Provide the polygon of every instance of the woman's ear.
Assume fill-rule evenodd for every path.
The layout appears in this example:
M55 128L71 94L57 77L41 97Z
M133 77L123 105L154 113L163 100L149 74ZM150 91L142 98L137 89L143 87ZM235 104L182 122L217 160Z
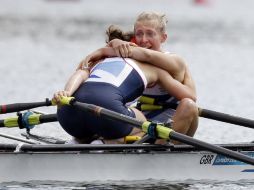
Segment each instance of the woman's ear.
M161 43L163 43L167 40L167 36L168 37L166 33L163 33L161 36Z

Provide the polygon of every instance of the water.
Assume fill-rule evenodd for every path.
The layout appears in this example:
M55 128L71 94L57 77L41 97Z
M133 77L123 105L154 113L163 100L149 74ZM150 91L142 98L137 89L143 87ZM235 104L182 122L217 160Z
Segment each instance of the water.
M64 84L79 62L84 56L97 48L105 45L105 29L111 24L116 24L127 30L131 30L135 17L144 10L153 10L166 13L169 19L168 32L170 37L163 48L182 55L187 62L194 77L197 87L199 107L205 108L248 118L254 118L254 92L252 88L254 84L253 76L254 68L253 62L254 58L254 39L253 35L254 25L254 2L250 0L210 0L208 5L200 6L194 5L192 0L159 0L155 1L151 0L142 1L132 0L125 1L109 0L105 1L71 0L62 1L58 0L0 0L0 62L1 80L0 89L1 95L0 104L20 102L42 101L47 97L51 98L54 92L63 88ZM154 182L114 182L105 184L97 183L39 182L1 184L2 189L132 189L232 189L254 189L254 184L250 182L223 183L209 182L188 182L182 183ZM195 138L211 143L248 142L253 140L254 130L201 118L199 127ZM38 125L32 132L38 134L55 136L65 139L70 139L57 123ZM0 129L0 132L18 136L22 130L18 129ZM55 108L40 108L39 110L49 113L55 112ZM15 114L0 115L0 119L6 118ZM15 142L0 137L0 142Z
M97 182L89 183L81 182L83 183L60 182L54 181L42 182L38 181L34 182L33 181L26 183L2 183L2 190L30 190L34 189L43 190L49 190L47 189L54 190L127 190L131 189L142 190L152 190L156 189L165 190L193 190L202 189L217 190L221 189L226 190L248 190L253 189L253 183L244 181L236 182L227 182L203 181L198 181L194 182L188 181L184 182L173 182L169 183L165 181L157 181L152 180L148 181L135 181L129 182L123 181L113 182L115 181L110 181L106 183Z

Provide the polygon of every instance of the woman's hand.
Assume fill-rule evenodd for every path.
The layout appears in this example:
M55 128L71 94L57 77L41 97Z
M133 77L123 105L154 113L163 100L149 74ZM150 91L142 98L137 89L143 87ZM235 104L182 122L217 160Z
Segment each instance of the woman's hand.
M119 39L113 39L115 40L111 40L108 44L108 46L113 48L115 52L118 57L131 57L131 46L135 46L136 47L137 45L135 43L131 42L124 41Z
M62 91L59 91L55 93L54 94L52 100L54 102L58 105L59 104L62 97L70 97L71 96L70 92L65 90L60 90Z
M88 69L90 64L92 64L92 60L91 62L92 59L92 55L91 54L87 56L86 55L85 59L84 59L81 61L76 69L76 70L83 69Z
M86 58L82 60L79 64L76 70L83 69L88 69L90 68L94 65L100 60L103 58L104 58L103 50L101 49L99 49L90 54L85 57Z

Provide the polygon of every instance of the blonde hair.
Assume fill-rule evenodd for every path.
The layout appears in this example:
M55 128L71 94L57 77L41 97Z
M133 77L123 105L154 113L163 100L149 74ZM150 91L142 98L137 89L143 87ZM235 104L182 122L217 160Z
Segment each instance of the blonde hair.
M143 12L139 15L138 16L135 23L134 28L135 31L135 27L138 22L155 22L157 28L160 32L165 33L166 31L166 26L168 22L168 21L165 14L154 12L150 11L152 12Z
M110 25L106 31L107 39L106 38L106 43L107 43L114 39L120 39L124 41L131 41L132 37L133 39L134 33L133 31L125 32L118 27L119 26L114 25Z

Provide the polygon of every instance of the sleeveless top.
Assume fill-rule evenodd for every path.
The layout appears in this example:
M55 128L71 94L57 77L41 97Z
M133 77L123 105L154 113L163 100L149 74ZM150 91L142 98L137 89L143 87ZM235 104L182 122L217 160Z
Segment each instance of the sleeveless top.
M143 91L147 86L147 80L143 72L133 60L128 58L122 59L124 58L119 58L113 57L115 58L107 58L102 61L96 65L92 68L88 79L84 82L87 83L93 82L100 83L105 83L113 86L120 92L124 99L124 103L131 101L132 101L141 95ZM139 77L136 76L138 75Z
M166 90L158 84L155 84L155 85L151 87L147 87L144 91L142 95L145 96L149 97L154 98L159 102L177 102L178 100L174 97L169 94L167 90ZM164 52L165 54L169 54L171 52Z

